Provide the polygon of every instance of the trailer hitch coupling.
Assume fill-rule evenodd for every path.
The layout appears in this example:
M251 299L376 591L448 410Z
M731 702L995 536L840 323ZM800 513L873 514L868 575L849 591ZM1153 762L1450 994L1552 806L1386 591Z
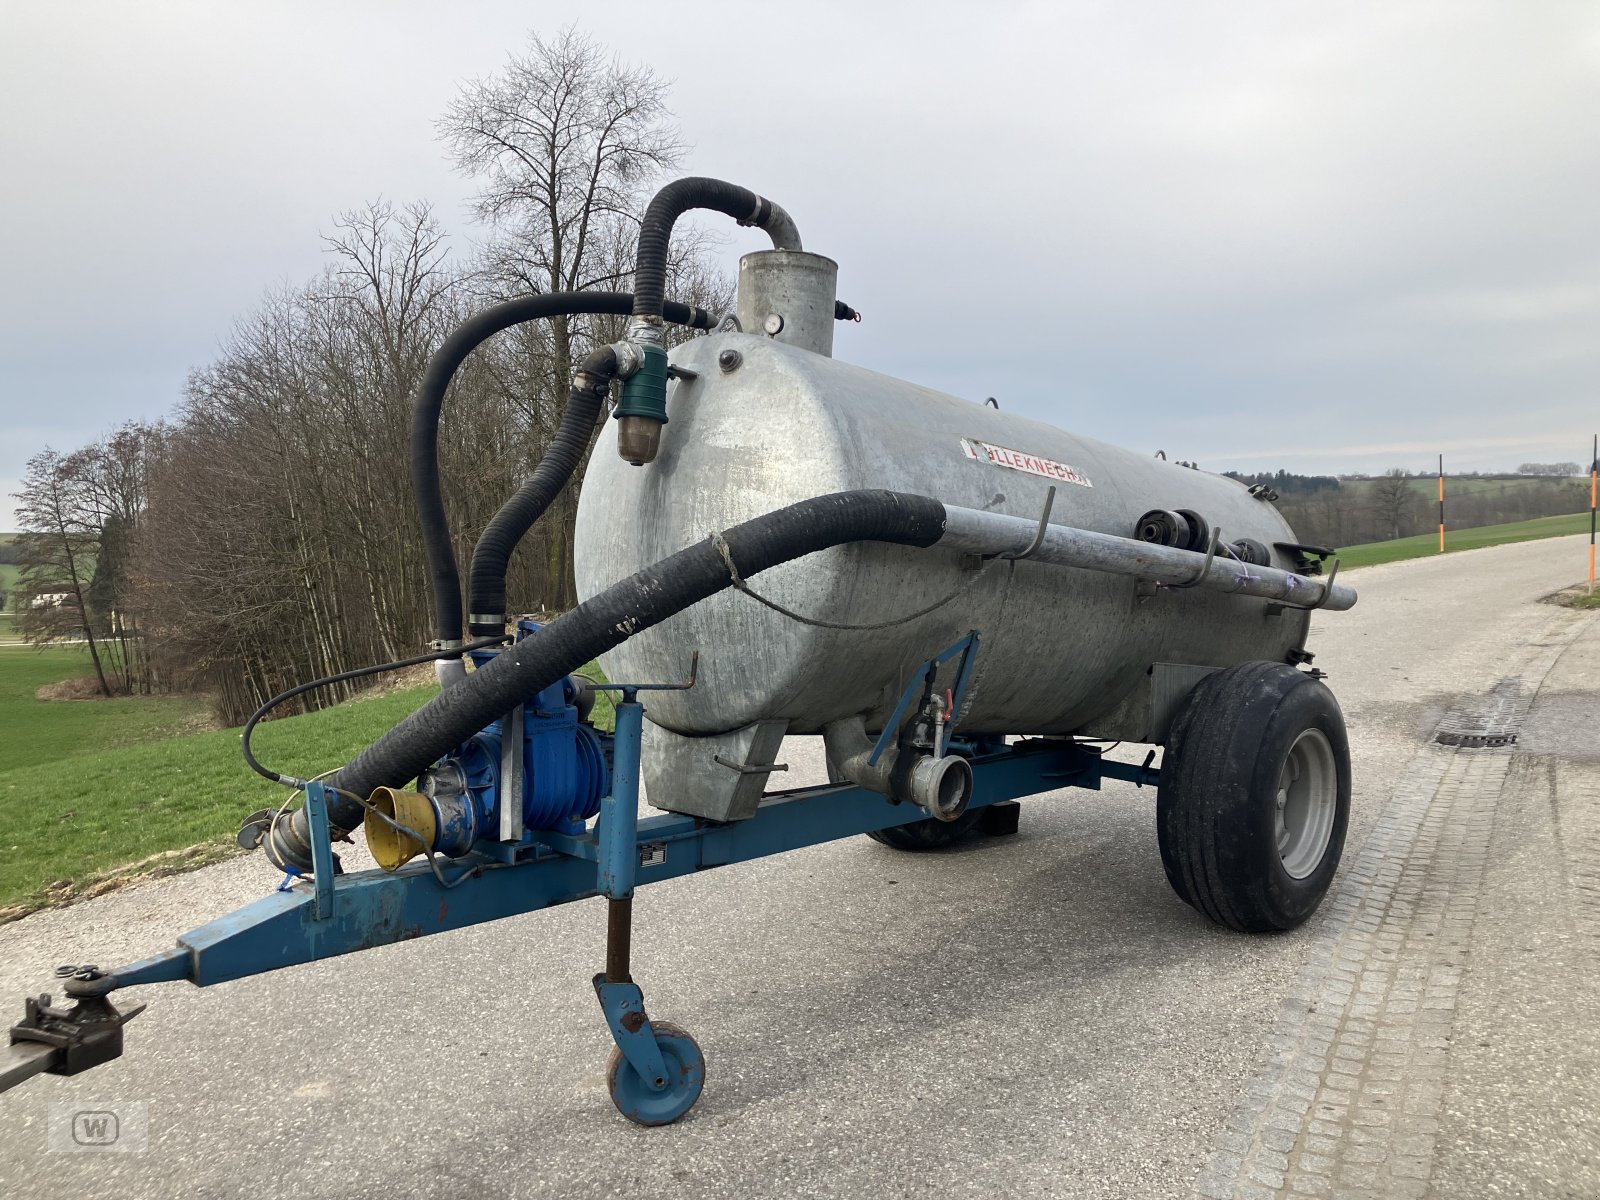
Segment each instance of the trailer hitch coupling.
M121 1013L105 995L78 995L71 1007L53 1005L51 995L44 994L26 999L24 1020L9 1030L10 1046L4 1059L0 1061L0 1092L40 1072L71 1076L121 1056L124 1045L122 1027L145 1009L142 1004ZM73 980L86 977L73 967Z

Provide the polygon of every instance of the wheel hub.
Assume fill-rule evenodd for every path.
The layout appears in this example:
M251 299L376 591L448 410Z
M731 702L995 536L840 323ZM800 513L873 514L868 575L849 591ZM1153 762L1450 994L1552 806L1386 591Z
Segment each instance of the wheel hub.
M1331 838L1338 804L1338 777L1333 749L1327 737L1319 728L1309 728L1302 732L1291 747L1281 770L1276 795L1274 823L1277 851L1284 870L1291 878L1302 879L1313 873L1322 862Z

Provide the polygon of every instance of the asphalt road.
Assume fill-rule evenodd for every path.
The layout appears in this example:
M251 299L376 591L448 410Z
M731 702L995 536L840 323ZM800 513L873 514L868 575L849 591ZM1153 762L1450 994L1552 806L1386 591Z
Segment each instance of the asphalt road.
M205 990L175 984L141 990L151 1009L129 1027L126 1057L74 1079L39 1077L0 1098L0 1194L151 1196L1134 1196L1287 1194L1297 1181L1325 1195L1365 1192L1359 1104L1323 1111L1343 1037L1360 1038L1367 974L1340 991L1351 937L1398 947L1397 989L1428 912L1394 903L1368 921L1372 887L1454 897L1440 929L1459 930L1462 967L1421 959L1423 1023L1402 1024L1387 1050L1403 1087L1412 1069L1442 1098L1390 1164L1412 1194L1598 1195L1600 1166L1580 1076L1592 1060L1592 1007L1569 981L1593 958L1592 925L1542 941L1520 935L1548 918L1550 854L1521 852L1484 778L1542 820L1538 788L1591 762L1587 665L1600 666L1593 618L1535 602L1583 572L1581 542L1560 538L1349 573L1362 596L1354 612L1318 615L1310 644L1346 710L1356 787L1339 899L1293 935L1247 938L1212 927L1168 891L1155 846L1152 792L1121 785L1025 801L1020 834L947 854L910 857L858 838L654 887L640 893L634 968L654 1016L688 1027L708 1054L707 1091L686 1120L662 1130L631 1127L612 1110L602 1075L610 1044L587 980L600 964L605 913L596 901ZM276 882L254 856L0 927L0 1004L17 1012L58 962L123 963L169 945L175 933L250 901ZM1532 758L1438 760L1430 739L1441 718L1491 693L1517 660ZM48 1104L147 1104L149 1146L143 1153L83 1154L47 1151ZM1308 1075L1297 1133L1272 1115L1299 1092L1273 1080L1321 1019L1337 1027ZM1569 836L1560 846L1580 885L1600 842ZM797 784L822 773L815 745L787 745ZM1498 839L1489 856L1452 841L1457 826ZM1503 894L1519 903L1462 926L1460 916ZM1548 710L1536 696L1544 672L1564 681ZM1491 1130L1500 1130L1506 1155L1473 1155ZM1481 805L1456 823L1435 797ZM1563 1120L1514 1132L1553 1102ZM1517 1021L1532 995L1546 1005L1546 1021ZM1320 1176L1318 1149L1352 1155ZM1356 1086L1383 1091L1381 1061ZM1431 998L1458 976L1448 1012Z

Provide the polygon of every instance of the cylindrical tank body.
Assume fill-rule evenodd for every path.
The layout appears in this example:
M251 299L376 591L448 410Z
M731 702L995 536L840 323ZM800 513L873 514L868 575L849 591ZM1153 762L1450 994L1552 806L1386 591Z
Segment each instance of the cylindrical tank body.
M619 683L682 680L694 650L700 653L699 683L691 690L650 694L649 720L682 735L722 734L761 720L786 720L791 733L817 732L828 722L859 714L881 724L918 665L973 628L982 640L962 727L967 732L1061 734L1079 731L1116 706L1156 661L1218 666L1254 659L1278 659L1305 642L1308 614L1247 597L1197 589L1142 594L1132 578L1024 561L977 565L954 551L862 544L829 550L763 573L750 586L800 615L835 624L876 624L919 612L954 591L956 598L921 617L869 631L798 623L732 588L623 643L601 659L608 676ZM698 374L673 384L660 454L653 464L634 468L616 457L613 431L604 430L584 481L577 519L575 573L583 597L712 533L798 500L837 491L882 488L927 495L950 504L1038 519L1050 485L1058 489L1050 521L1130 538L1141 515L1152 509L1197 511L1229 541L1248 536L1266 546L1295 539L1281 515L1232 480L1151 458L758 336L729 333L694 339L672 351L672 362ZM1295 566L1274 549L1273 566Z

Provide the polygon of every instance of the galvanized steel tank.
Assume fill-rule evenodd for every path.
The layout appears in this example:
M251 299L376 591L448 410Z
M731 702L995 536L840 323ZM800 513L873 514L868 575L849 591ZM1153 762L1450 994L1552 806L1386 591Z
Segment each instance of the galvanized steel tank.
M1132 578L1024 561L977 566L954 551L863 544L828 550L759 575L750 586L793 611L835 625L880 623L923 610L956 589L961 594L929 614L877 631L849 631L799 623L734 590L724 591L609 651L601 664L615 682L663 682L684 678L693 651L701 653L699 683L692 690L651 694L647 716L659 726L691 737L726 733L759 722L786 722L788 733L815 733L831 721L865 713L869 728L883 721L917 665L971 629L981 631L981 652L961 727L968 732L1062 734L1092 730L1157 662L1222 666L1245 660L1280 659L1305 643L1308 614L1255 598L1200 590L1141 590ZM1044 423L933 391L760 335L725 333L694 339L672 351L671 362L696 374L673 383L659 457L647 467L628 466L614 454L614 429L604 429L584 480L577 519L576 572L584 597L710 534L801 499L846 489L883 488L928 495L944 502L1037 520L1051 483L1058 489L1051 522L1130 538L1140 515L1154 508L1197 511L1230 540L1248 536L1265 545L1296 540L1279 513L1234 481L1073 435ZM1273 565L1293 570L1296 564L1274 549Z

